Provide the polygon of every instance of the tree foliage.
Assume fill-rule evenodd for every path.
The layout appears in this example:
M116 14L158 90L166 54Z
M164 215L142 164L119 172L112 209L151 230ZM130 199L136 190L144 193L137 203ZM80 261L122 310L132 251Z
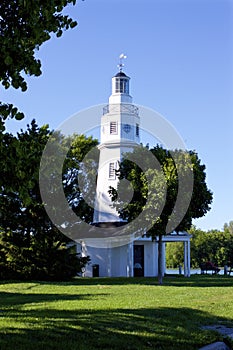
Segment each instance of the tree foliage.
M5 278L64 279L76 275L90 259L78 257L73 247L74 243L60 232L47 215L40 195L39 180L40 159L44 148L51 134L47 126L39 128L34 120L26 131L18 133L17 137L7 133L4 136L2 147L9 156L9 160L14 159L14 163L1 159L3 180L1 184L0 201L0 208L1 212L0 221L1 230L0 235L0 277ZM93 211L87 212L83 202L82 193L78 190L77 173L80 169L83 157L98 141L77 134L73 139L63 167L62 181L67 200L72 208L80 213L88 220L92 219ZM60 135L60 149L66 149L67 140Z
M233 221L228 222L230 223L225 223L224 226L224 232L229 232L232 236L233 234Z
M183 215L174 229L177 231L187 231L192 225L192 219L202 217L210 209L210 205L212 201L212 193L207 187L205 180L206 176L205 171L205 167L201 162L196 153L192 151L180 151L182 150L170 151L165 149L160 146L156 146L150 151L160 164L161 169L157 168L151 168L150 163L145 166L146 161L144 158L144 168L147 170L143 172L141 168L137 164L137 160L143 158L143 147L136 149L130 157L130 159L136 159L135 163L126 159L121 164L118 174L120 179L125 179L129 180L134 189L134 194L132 199L126 208L120 209L122 203L116 204L120 217L130 222L137 217L143 212L145 220L152 224L150 228L147 232L147 235L158 241L159 253L159 283L162 283L162 236L169 233L168 230L170 220L176 220L176 216L179 217L180 213L184 211ZM190 171L193 176L193 187L189 205L185 211L183 206L185 202L185 196L188 196L190 191L189 183ZM179 184L179 179L183 179L182 188L183 194L183 198L173 213L180 189ZM113 200L117 201L117 191L112 190ZM164 206L160 214L159 209L162 204Z
M147 220L154 223L152 229L147 233L155 239L159 234L164 235L171 232L165 232L174 208L179 190L179 186L178 169L183 178L191 170L194 180L191 199L189 205L185 214L175 229L177 232L186 230L190 228L192 224L192 219L201 217L207 213L210 209L210 205L212 201L212 193L207 187L206 182L205 165L203 165L195 152L191 151L182 151L178 150L170 152L159 145L150 150L150 151L159 162L162 172L158 175L159 169L151 169L149 162L145 173L136 162L134 163L130 160L123 160L120 166L118 173L119 179L125 179L129 180L134 190L133 200L128 204L126 208L121 209L122 203L115 204L119 211L120 216L130 222L136 218L146 207L146 202L152 203L153 211L148 211L148 216ZM138 147L130 157L132 159L140 159L143 155L143 146L141 151ZM158 204L164 204L161 214L156 219L154 210ZM166 199L164 203L160 198L162 191L166 192ZM112 190L112 194L113 200L117 201L117 191ZM184 181L182 184L187 185ZM147 183L150 182L150 187Z
M200 264L209 261L211 261L217 265L222 267L226 265L233 265L233 235L229 231L230 222L229 224L225 224L223 231L215 230L204 231L193 226L188 232L192 235L191 242L191 266L194 268L199 268ZM167 265L169 266L176 267L183 262L183 244L167 244Z
M172 242L170 243L166 243L166 266L169 268L178 268L180 264L181 265L182 265L184 261L184 246L183 242Z
M16 89L20 88L23 92L27 90L27 84L25 80L25 75L36 76L41 75L41 64L40 60L36 58L35 53L43 43L50 39L52 33L58 37L62 35L63 31L76 26L77 22L72 20L69 16L62 14L63 9L69 4L75 4L77 0L51 0L53 1L39 0L35 1L29 0L2 0L0 4L0 48L0 81L6 89L11 86ZM4 130L4 125L3 121L9 116L18 119L23 119L23 113L19 112L12 104L7 104L0 102L0 110L1 122L0 129Z
M2 173L0 181L0 208L1 212L0 219L0 277L47 278L65 278L75 274L88 259L77 259L76 253L72 254L72 248L67 248L67 240L51 222L46 213L40 196L39 185L39 172L40 158L44 147L51 133L46 126L39 129L34 121L26 132L21 131L17 137L5 132L5 120L9 117L22 120L24 114L11 104L0 102L0 162ZM75 4L77 0L54 0L50 1L42 0L2 0L0 4L0 81L5 89L12 87L24 92L27 88L26 76L41 76L41 63L36 54L42 44L48 40L54 35L60 37L64 31L77 26L76 22L62 12L70 4ZM70 173L67 160L64 170L64 184L67 198L76 210L82 211L81 207L82 197L80 191L77 195L79 199L76 203L72 202L72 194L77 188L74 178L68 183L65 177ZM79 149L72 146L67 159L74 164L71 154L73 152L80 156ZM60 146L62 149L67 141L60 136ZM82 140L82 147L95 141ZM81 140L76 137L75 142L80 145ZM73 170L77 171L79 160Z

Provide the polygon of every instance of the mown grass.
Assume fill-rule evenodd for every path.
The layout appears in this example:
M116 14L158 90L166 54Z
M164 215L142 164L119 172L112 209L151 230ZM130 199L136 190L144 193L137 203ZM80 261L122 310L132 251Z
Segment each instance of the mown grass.
M233 278L228 276L199 276L189 278L179 277L165 277L163 286L158 285L156 279L148 278L125 278L111 279L107 278L77 279L69 283L21 282L1 282L0 287L0 349L5 350L70 349L90 350L99 349L143 349L169 349L190 350L198 348L212 342L223 339L218 333L201 329L201 326L215 324L225 324L233 327Z

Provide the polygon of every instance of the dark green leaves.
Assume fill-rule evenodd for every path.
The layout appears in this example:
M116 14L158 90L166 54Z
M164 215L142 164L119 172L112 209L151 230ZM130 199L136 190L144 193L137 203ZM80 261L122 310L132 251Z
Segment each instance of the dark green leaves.
M210 207L212 200L212 193L207 187L205 180L206 176L205 171L205 166L201 164L200 160L195 152L178 150L174 151L169 151L159 146L157 146L150 150L161 166L162 172L158 173L157 169L150 169L150 165L148 162L148 168L145 173L135 164L127 160L121 163L119 175L120 179L126 179L131 182L134 189L134 195L132 200L127 207L119 212L121 217L130 221L134 220L143 210L147 216L146 220L154 223L149 233L152 237L161 234L167 234L166 229L171 218L178 224L172 230L185 231L191 227L192 219L200 217L206 214ZM164 193L164 180L166 185L166 198L159 220L155 216L155 210L162 200ZM140 149L136 149L131 156L136 160L142 158L142 154ZM177 199L180 191L182 191L182 197L177 206ZM154 208L150 211L145 211L148 205ZM113 199L116 199L116 193L112 190ZM150 188L146 177L150 182ZM192 181L189 181L190 175ZM117 209L120 206L116 204ZM178 216L182 213L181 217Z
M66 246L72 241L62 234L47 215L40 195L39 178L39 172L47 170L40 167L41 156L51 134L47 125L39 128L34 119L25 131L18 132L17 136L7 133L2 134L0 158L1 175L0 184L0 278L49 279L67 279L77 274L89 259L77 257L76 251ZM65 151L66 156L62 177L58 173L59 178L62 182L67 201L75 212L89 223L93 217L93 209L86 204L83 198L83 194L79 188L78 173L81 169L86 189L90 191L87 180L89 176L85 176L85 170L82 166L82 161L85 155L96 145L97 141L82 135L67 139L60 134L53 134L56 147L52 151L48 160L50 162L57 159L54 153ZM51 168L55 172L47 174L48 182L52 175L53 192L57 192L54 181L56 174L56 164ZM59 213L65 221L65 213ZM55 209L59 212L59 206ZM90 166L92 171L93 162Z
M40 60L35 58L35 53L45 41L49 40L53 33L58 37L62 35L64 31L75 27L78 23L67 16L62 14L63 9L70 3L75 4L74 0L53 0L55 1L39 0L35 1L29 0L2 0L0 4L0 82L6 90L11 86L16 89L21 89L22 93L27 90L27 85L23 73L32 76L38 76L42 73ZM0 115L4 121L8 116L19 120L23 117L23 113L14 113L9 106L0 104Z

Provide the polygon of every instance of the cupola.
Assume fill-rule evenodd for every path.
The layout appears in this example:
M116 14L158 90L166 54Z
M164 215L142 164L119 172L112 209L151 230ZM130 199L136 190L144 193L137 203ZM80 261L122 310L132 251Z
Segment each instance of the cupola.
M112 94L115 94L120 93L129 95L129 81L130 79L124 72L120 71L112 78Z
M122 70L124 66L123 61L126 57L124 54L121 54L119 58L120 58L120 61L118 65L119 71L112 79L112 93L109 99L109 104L128 103L132 103L132 98L129 94L129 83L130 77L127 76Z

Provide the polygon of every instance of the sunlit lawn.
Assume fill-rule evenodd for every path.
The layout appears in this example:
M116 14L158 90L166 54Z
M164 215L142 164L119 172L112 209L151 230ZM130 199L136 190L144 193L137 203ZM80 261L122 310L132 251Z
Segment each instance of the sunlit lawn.
M163 286L157 285L156 279L149 278L111 279L106 278L78 279L70 283L16 282L4 282L0 284L0 349L34 350L39 349L86 349L133 349L137 350L146 349L196 349L209 343L223 339L217 332L201 330L201 326L221 323L233 327L233 277L225 276L199 276L189 278L179 277L165 277Z

